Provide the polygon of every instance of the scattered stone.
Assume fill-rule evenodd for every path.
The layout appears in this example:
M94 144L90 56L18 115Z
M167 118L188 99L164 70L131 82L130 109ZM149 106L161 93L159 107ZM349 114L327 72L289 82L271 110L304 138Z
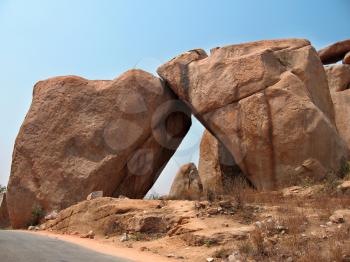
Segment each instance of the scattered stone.
M207 213L210 215L217 215L218 213L218 208L209 208L208 210L207 208Z
M219 206L223 208L229 208L233 207L232 202L229 200L223 200L219 202Z
M350 180L346 181L345 181L338 186L337 189L344 194L349 194L350 196Z
M334 224L330 221L329 221L325 224L329 227L333 225Z
M294 261L292 257L288 257L285 261L286 262L293 262Z
M142 215L136 216L134 216L128 220L128 231L146 233L166 233L168 224L166 220L160 215L151 215L153 214L147 215L148 214L141 216Z
M119 199L129 199L129 198L123 195L119 195L118 198Z
M329 219L330 219L331 222L336 223L343 223L345 222L350 223L350 209L343 209L339 210L336 210Z
M57 218L58 214L59 213L55 210L51 212L47 215L46 215L44 219L47 220L53 220Z
M230 256L229 254L228 261L229 262L241 262L242 260L242 258L239 252L237 251L233 252Z
M321 185L316 185L308 187L294 186L282 189L282 193L284 197L310 197L319 192L325 186ZM311 161L310 159L309 161L305 161L302 166L303 167L298 167L297 170L297 172L305 172L303 171L298 171L299 169L303 169L305 168L308 170L312 169L312 167L306 167ZM316 166L314 169L316 170ZM321 171L319 172L323 172L325 171Z
M213 262L214 260L214 258L210 257L209 257L205 260L208 262Z
M262 228L262 222L258 221L256 223L255 221L255 226L260 229Z
M94 231L90 230L87 234L81 235L80 238L85 238L94 239L95 235Z
M91 200L101 197L103 197L103 191L95 191L91 193L87 196L86 200L87 198L87 200Z
M35 226L29 226L28 229L30 231L34 231L35 230Z
M123 242L130 240L129 239L129 237L127 233L124 233L121 238L120 241Z
M141 253L142 252L150 250L146 247L144 246L143 246L141 247L140 248Z

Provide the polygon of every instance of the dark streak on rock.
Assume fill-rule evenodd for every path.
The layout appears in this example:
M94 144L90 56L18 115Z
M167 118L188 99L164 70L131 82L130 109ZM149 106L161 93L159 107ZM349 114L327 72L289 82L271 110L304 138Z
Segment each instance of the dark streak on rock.
M271 111L271 106L270 106L268 98L266 94L266 90L264 90L263 93L263 97L265 101L267 107L268 125L268 136L270 148L270 158L269 156L270 162L270 180L272 183L272 188L275 188L276 186L276 162L274 148L273 128L273 121Z

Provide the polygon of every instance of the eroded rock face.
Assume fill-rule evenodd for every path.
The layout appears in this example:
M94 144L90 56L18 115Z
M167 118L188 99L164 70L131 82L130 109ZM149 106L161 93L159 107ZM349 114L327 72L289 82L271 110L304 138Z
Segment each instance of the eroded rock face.
M171 187L169 195L170 199L176 199L195 200L199 199L202 195L203 191L203 187L198 172L197 168L194 163L189 163L182 166L177 173Z
M105 196L115 196L124 195L131 198L142 198L149 190L187 132L191 124L188 110L159 79L141 70L131 70L111 81L92 81L74 76L59 77L41 81L35 85L32 105L27 115L17 138L14 150L11 175L8 187L9 214L13 228L24 227L31 219L31 212L34 205L39 205L46 211L59 210L85 199L90 192L103 191Z
M10 226L10 224L8 212L6 196L6 193L0 193L0 228L6 228Z
M323 66L316 51L307 40L295 39L261 41L213 49L209 58L203 50L192 50L173 59L159 68L158 72L179 97L189 105L196 116L209 131L225 145L243 172L256 188L263 190L275 189L287 185L298 176L296 169L309 159L316 163L320 163L326 170L337 170L343 157L348 154L344 141L340 138L334 125L334 111ZM311 170L312 178L321 178L317 172Z
M335 112L336 125L339 133L347 143L347 144L350 149L350 65L340 65L336 65L330 66L325 67L326 72L328 77L329 86L334 106Z
M234 184L236 178L242 178L242 173L240 169L233 158L231 154L220 141L217 140L210 132L206 130L203 135L201 140L200 149L200 153L198 170L201 181L203 185L203 191L205 196L216 195L228 194L232 193L232 188Z
M323 64L330 64L335 63L342 60L350 50L350 39L348 39L343 41L337 42L322 49L318 51L318 53Z

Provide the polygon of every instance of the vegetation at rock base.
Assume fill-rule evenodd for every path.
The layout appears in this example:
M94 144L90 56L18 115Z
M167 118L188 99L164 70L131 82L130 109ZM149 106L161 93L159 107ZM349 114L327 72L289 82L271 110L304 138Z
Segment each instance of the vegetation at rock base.
M3 187L0 183L0 193L3 193L7 191L7 189L4 185Z
M34 207L33 205L32 214L32 221L30 223L31 226L35 226L39 224L41 219L43 218L45 214L44 215L44 211L40 205L35 205Z

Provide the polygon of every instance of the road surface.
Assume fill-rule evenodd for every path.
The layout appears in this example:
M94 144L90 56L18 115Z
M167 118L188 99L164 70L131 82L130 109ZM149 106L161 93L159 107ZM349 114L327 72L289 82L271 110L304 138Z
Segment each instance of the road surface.
M132 262L129 260L115 257L95 252L77 245L66 242L49 237L39 236L32 234L23 232L0 230L0 261L3 262Z

